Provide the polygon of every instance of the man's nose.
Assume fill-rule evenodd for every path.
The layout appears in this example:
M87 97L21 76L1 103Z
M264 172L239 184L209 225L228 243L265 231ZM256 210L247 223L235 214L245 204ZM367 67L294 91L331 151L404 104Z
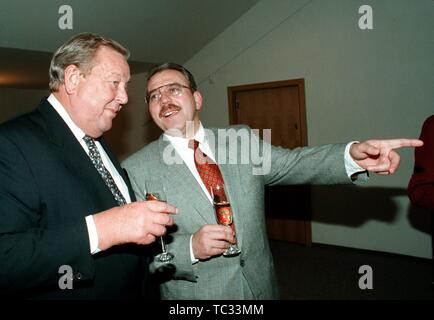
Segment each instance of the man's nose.
M171 102L171 96L169 91L167 90L160 90L160 95L161 95L160 99L160 103L163 105L169 102Z
M118 90L117 97L116 95L116 100L119 104L123 105L127 103L128 101L128 95L125 87L119 87Z

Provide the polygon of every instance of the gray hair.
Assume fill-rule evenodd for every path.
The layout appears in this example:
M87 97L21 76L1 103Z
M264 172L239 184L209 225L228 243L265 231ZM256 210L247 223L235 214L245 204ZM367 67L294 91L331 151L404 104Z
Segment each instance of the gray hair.
M117 42L111 39L90 33L80 33L70 39L55 52L50 63L49 76L50 77L49 84L50 91L54 92L58 90L61 85L64 84L64 70L70 65L75 65L85 74L91 70L93 61L94 58L98 49L103 46L108 47L118 52L128 59L130 55L129 51Z

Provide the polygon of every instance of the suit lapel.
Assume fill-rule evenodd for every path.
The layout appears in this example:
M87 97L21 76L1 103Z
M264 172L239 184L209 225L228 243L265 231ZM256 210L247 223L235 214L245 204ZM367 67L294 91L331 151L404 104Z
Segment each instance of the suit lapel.
M183 207L192 207L195 211L187 214L194 214L207 224L215 224L215 216L209 212L213 209L210 202L200 186L182 159L170 143L169 141L165 141L161 135L159 141L159 146L160 162L161 166L165 168L164 173L164 180L168 182L166 188L167 188L168 200L170 203L170 197L176 197L176 202L183 203ZM176 164L167 164L164 160L164 151L171 150L175 156L176 160ZM186 191L192 196L184 196Z
M107 187L86 153L69 128L60 116L46 100L39 105L38 110L45 120L48 139L53 143L58 154L59 158L75 177L81 181L80 185L88 189L89 201L90 202L97 197L101 199L107 204L112 203L112 206L116 206L117 204L113 196ZM113 163L117 163L115 160Z

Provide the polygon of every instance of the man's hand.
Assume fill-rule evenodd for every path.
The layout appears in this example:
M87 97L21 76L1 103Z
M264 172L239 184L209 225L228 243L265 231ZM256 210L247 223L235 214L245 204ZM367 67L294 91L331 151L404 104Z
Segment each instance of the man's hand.
M369 140L351 145L349 153L358 165L367 170L373 172L383 175L393 174L399 166L400 158L399 154L394 150L403 147L418 147L423 145L423 141L416 139L394 139L390 140Z
M112 246L126 243L149 244L155 241L156 237L164 235L166 231L166 226L173 226L173 219L170 214L176 213L176 208L164 202L154 201L139 201L117 207L98 213L93 216L97 231L99 243L98 248L102 250L106 250Z
M209 258L213 256L222 254L225 250L229 247L230 243L234 243L235 241L234 233L231 228L227 226L217 225L204 225L193 235L192 240L192 247L195 258L201 260Z

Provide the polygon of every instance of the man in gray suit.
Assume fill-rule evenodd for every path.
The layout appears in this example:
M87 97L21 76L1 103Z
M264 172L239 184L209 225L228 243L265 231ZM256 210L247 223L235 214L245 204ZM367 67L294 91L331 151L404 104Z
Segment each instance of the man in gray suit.
M176 256L169 264L153 263L153 269L172 272L161 286L162 299L278 299L278 293L273 262L266 233L264 211L264 185L320 184L349 184L366 176L367 170L386 175L395 172L399 163L399 156L393 149L405 146L418 146L423 143L418 140L399 139L395 140L372 140L360 143L338 144L290 150L273 146L260 139L246 126L232 126L221 130L204 128L199 119L199 111L202 106L202 97L190 72L180 65L166 62L150 71L147 81L147 101L152 119L165 132L162 136L127 159L123 164L129 174L133 188L138 198L145 199L145 180L157 177L164 182L169 203L177 207L180 213L175 217L176 230L169 235L173 238L166 247ZM212 199L196 167L195 155L188 141L193 139L199 142L199 149L217 164L221 172L235 222L236 238L234 230L227 226L217 225ZM221 254L235 241L242 252L238 256L226 257Z

